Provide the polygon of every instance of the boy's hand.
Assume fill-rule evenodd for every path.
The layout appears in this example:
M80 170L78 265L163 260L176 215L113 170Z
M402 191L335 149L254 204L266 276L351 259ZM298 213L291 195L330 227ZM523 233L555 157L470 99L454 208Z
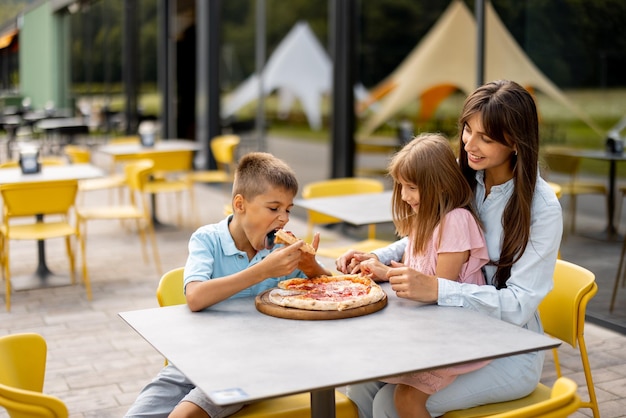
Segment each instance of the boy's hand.
M266 277L278 277L287 275L297 269L302 257L304 253L300 249L304 243L301 239L295 243L272 251L261 263L265 266L267 272Z
M318 262L315 255L309 253L303 252L298 267L301 270L309 277L316 277L322 275L331 275L330 271L323 268ZM316 252L319 246L320 238L320 233L315 233L315 234L311 243Z

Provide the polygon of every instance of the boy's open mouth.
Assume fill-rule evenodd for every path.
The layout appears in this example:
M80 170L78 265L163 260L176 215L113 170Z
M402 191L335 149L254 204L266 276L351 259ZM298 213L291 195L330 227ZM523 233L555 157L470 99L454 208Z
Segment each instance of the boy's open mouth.
M265 248L269 250L273 249L273 248L275 244L275 235L276 231L274 230L268 233L265 238Z

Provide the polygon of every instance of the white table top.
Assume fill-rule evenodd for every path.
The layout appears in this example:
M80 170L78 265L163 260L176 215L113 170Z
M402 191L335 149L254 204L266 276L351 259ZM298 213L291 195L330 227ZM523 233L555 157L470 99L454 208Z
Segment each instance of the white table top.
M333 391L335 387L371 380L412 371L424 370L554 347L561 343L556 340L466 309L425 305L397 298L388 285L383 284L390 301L380 312L349 319L308 321L276 318L256 311L253 297L228 300L201 312L192 313L186 305L123 312L119 315L144 338L211 398L217 404L229 404L305 392Z
M83 127L88 127L87 123L81 118L75 118L71 117L69 118L54 118L44 119L36 122L35 126L40 129L48 131L62 128Z
M295 199L294 204L301 207L309 209L335 217L356 226L377 223L393 222L391 207L392 195L392 191L386 191L381 193L355 194L337 196L306 199Z
M194 141L186 140L160 140L152 147L145 147L138 143L134 144L106 144L97 148L97 151L106 154L113 156L120 156L136 154L144 152L160 152L183 151L195 151L200 150L200 144Z
M42 165L40 173L27 174L23 174L20 168L6 168L0 169L0 184L27 182L52 181L57 180L85 179L102 177L104 174L103 170L96 166L91 164L70 164L66 165Z

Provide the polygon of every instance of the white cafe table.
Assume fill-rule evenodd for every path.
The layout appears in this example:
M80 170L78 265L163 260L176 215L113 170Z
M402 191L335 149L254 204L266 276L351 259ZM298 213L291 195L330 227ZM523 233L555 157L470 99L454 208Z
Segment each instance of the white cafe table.
M40 173L27 174L23 174L20 168L6 168L0 169L0 185L8 184L47 181L70 180L77 180L93 178L97 178L103 176L103 170L96 166L91 164L69 164L67 165L42 165ZM70 284L69 277L59 276L53 274L49 269L46 262L45 249L45 241L38 241L38 266L36 272L30 276L21 277L19 276L12 278L12 285L14 289L21 290L34 288L67 285Z
M560 341L466 309L425 305L397 298L388 285L382 284L389 298L386 308L372 314L348 319L322 320L298 320L278 318L261 313L255 307L254 297L227 300L201 312L191 312L186 305L123 312L119 314L133 329L182 372L214 402L220 405L255 401L304 392L311 392L312 418L331 418L335 416L334 389L341 386L378 379L407 372L426 370L556 347Z
M393 222L391 207L392 191L385 191L380 193L350 194L345 195L304 199L297 199L293 202L297 206L316 211L339 219L356 226L378 223Z
M116 159L122 159L136 156L138 154L152 152L167 152L190 151L196 151L200 150L200 145L196 141L177 139L163 139L158 141L151 147L146 147L138 143L105 144L97 148L97 152L109 155Z

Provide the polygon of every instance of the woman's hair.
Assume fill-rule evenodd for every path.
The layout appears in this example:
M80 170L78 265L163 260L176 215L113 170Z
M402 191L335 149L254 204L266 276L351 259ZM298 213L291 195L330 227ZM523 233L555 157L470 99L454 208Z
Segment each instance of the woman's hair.
M445 215L456 208L464 208L470 210L473 199L472 190L462 174L451 146L446 138L438 134L421 134L415 138L394 155L389 165L388 170L394 181L393 189L392 210L394 223L398 236L409 236L414 237L414 247L416 254L422 253L433 236L434 229L443 220ZM401 181L410 183L416 186L419 192L420 198L419 210L415 213L409 204L402 200L402 190Z
M234 177L232 195L241 194L245 199L250 200L259 195L264 193L270 188L278 188L292 192L294 196L298 193L298 182L294 171L284 162L271 154L262 152L251 152L243 156L239 162Z
M514 81L500 80L488 83L480 87L466 99L459 122L460 165L464 175L474 190L476 186L475 171L469 166L467 155L462 142L463 132L468 120L476 114L480 114L485 134L493 140L515 149L516 153L511 153L510 162L513 173L514 191L504 211L502 222L504 233L499 260L493 261L497 268L494 285L498 288L504 288L509 277L512 265L523 255L529 239L531 222L531 205L537 178L539 146L539 132L537 111L534 100L530 93Z

